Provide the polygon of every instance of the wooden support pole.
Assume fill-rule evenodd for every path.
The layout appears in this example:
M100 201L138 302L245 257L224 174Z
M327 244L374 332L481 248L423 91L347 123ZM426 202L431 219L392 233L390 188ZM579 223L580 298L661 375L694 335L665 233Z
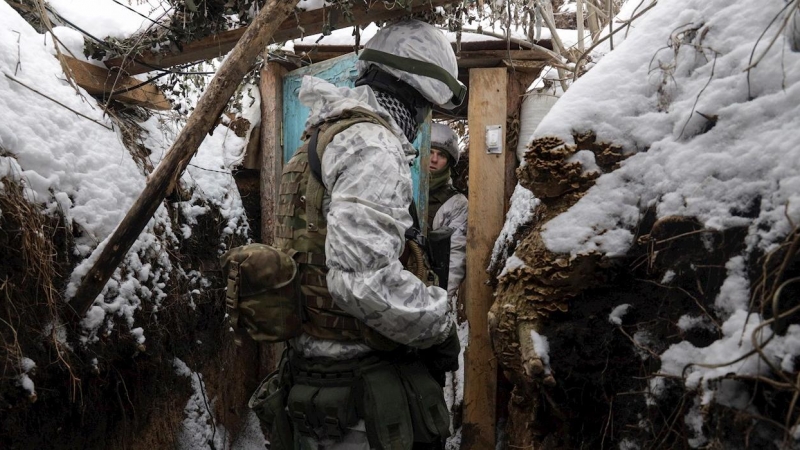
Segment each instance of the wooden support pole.
M272 37L275 42L282 42L322 32L327 25L332 30L346 27L384 21L409 14L432 10L436 7L452 2L454 0L410 0L400 4L396 2L355 2L360 4L354 4L346 18L339 7L327 7L306 11L300 11L287 18L277 29ZM245 32L247 28L238 28L183 44L180 51L160 53L144 52L134 58L113 58L104 63L110 68L121 68L126 74L135 74L148 72L158 68L163 68L215 58L227 54ZM292 6L298 2L292 1Z
M486 144L486 126L501 125L504 137L506 132L508 72L506 68L470 69L470 92L468 110L468 123L470 134L469 161L469 201L466 270L466 303L465 308L470 331L469 342L465 355L464 425L461 449L495 449L495 407L497 384L497 364L492 350L488 328L488 313L493 301L493 290L487 283L488 275L486 271L494 243L504 224L505 186L507 154L515 149L502 148L502 154L488 154Z
M212 128L246 73L266 46L279 26L293 10L298 1L269 0L236 45L229 57L225 60L199 101L193 113L160 164L151 175L144 189L125 217L106 243L94 264L84 277L72 301L73 310L82 318L101 293L108 280L164 199L177 185L184 170L207 134Z
M261 194L261 242L270 245L274 244L274 236L280 181L283 165L283 77L288 71L276 62L267 62L260 74L261 114L260 190ZM265 377L277 368L284 347L283 343L273 343L259 342L259 362L260 376Z
M261 108L261 173L260 177L261 189L261 242L269 245L273 244L279 186L283 163L282 128L283 106L283 78L287 71L279 63L269 61L261 71L260 78Z

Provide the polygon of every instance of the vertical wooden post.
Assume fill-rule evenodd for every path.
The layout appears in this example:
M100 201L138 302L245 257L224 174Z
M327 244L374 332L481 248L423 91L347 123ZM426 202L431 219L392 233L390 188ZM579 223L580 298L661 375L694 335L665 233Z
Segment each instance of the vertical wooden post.
M275 62L268 62L261 71L260 76L261 110L261 173L260 177L262 218L261 243L272 244L274 240L275 217L280 179L283 163L282 135L283 97L283 77L287 71L279 64Z
M283 162L282 135L283 100L283 76L288 71L276 62L268 62L261 71L260 76L261 111L261 160L260 181L261 203L261 242L267 244L273 244L278 195ZM277 367L284 344L259 343L259 374L262 379Z
M470 69L470 92L468 110L468 123L470 135L469 160L469 201L466 267L466 303L465 307L470 333L465 359L464 424L461 449L495 449L495 401L497 385L497 367L490 340L487 315L493 300L492 288L486 283L488 276L486 272L494 243L504 224L505 184L507 159L505 154L515 149L503 148L503 154L488 154L486 146L486 125L501 125L505 136L506 127L508 74L506 68Z

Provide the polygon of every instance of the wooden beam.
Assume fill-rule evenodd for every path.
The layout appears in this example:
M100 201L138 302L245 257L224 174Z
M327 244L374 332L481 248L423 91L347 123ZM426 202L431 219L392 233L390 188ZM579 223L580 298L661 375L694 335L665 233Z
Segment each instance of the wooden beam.
M142 81L131 77L109 71L109 70L69 56L63 56L76 84L86 90L90 95L107 97L115 91L120 93L110 96L117 101L159 110L168 110L172 108L171 104L161 91L154 84L146 84L132 89L134 87L142 83ZM132 90L124 92L119 92L128 89Z
M352 5L351 17L343 17L340 8L323 8L299 12L289 17L280 25L272 38L272 42L282 42L322 32L324 27L329 24L334 29L386 20L453 2L453 0L410 0L411 5L405 8L394 3L387 6L387 2L371 2L361 5ZM144 52L134 58L113 58L104 63L110 68L119 68L128 74L136 74L148 72L158 68L163 68L211 59L227 54L246 31L246 27L228 31L183 44L180 51L160 53Z
M483 51L462 51L457 58L459 68L463 69L497 67L506 64L507 61L511 61L521 68L526 70L533 69L539 70L545 66L550 59L549 55L533 50L513 50L509 51L501 50L487 50ZM309 52L303 55L298 55L299 60L316 63L335 58L352 52L353 48L348 48L344 52L338 51L329 51L325 49Z
M178 184L181 176L207 134L212 128L245 75L267 44L278 27L293 10L299 0L268 0L232 52L222 65L199 100L194 111L161 162L150 176L144 189L113 234L109 237L93 265L83 278L71 303L79 318L83 317L101 293L108 280L164 199Z
M283 167L282 130L283 106L283 77L288 71L276 62L267 62L261 71L259 88L261 97L260 181L261 203L261 242L270 245L274 244L274 234L279 192L280 179ZM259 342L260 359L259 364L264 377L277 368L285 344Z
M276 62L269 62L262 68L260 76L261 112L261 195L262 217L261 242L272 245L274 241L274 234L280 178L283 166L282 129L283 105L283 77L288 71Z
M470 133L469 158L469 198L466 270L466 314L469 325L469 342L465 355L464 425L461 449L493 449L495 445L495 407L497 383L497 367L488 332L488 312L493 302L493 289L487 284L488 278L487 269L494 243L502 228L504 220L505 186L507 154L514 149L503 148L501 154L488 154L485 140L487 126L499 124L502 128L501 136L505 136L507 113L507 96L508 74L506 68L470 69L470 95L468 109L468 125Z

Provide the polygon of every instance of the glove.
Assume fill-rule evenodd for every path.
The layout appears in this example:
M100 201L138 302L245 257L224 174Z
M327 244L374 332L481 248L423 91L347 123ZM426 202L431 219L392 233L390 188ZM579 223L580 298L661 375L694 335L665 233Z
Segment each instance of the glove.
M442 386L444 385L445 373L457 370L459 366L459 362L458 358L461 350L459 338L457 332L457 328L454 323L447 338L441 343L425 349L419 350L418 355L433 376Z

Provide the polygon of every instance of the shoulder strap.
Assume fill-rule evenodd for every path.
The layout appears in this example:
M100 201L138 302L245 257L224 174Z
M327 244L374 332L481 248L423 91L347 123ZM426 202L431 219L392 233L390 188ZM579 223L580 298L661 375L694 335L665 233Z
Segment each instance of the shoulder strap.
M322 185L321 164L320 156L317 150L317 143L320 130L319 126L313 130L309 140L308 153L308 161L311 172L316 180ZM325 147L323 146L323 152Z
M363 108L356 108L351 111L349 116L342 117L333 121L314 127L309 138L308 151L308 157L309 167L315 179L322 185L321 159L325 149L335 136L354 125L367 122L382 125L388 129L392 128L384 119L374 112ZM320 141L320 133L323 126L322 138Z

